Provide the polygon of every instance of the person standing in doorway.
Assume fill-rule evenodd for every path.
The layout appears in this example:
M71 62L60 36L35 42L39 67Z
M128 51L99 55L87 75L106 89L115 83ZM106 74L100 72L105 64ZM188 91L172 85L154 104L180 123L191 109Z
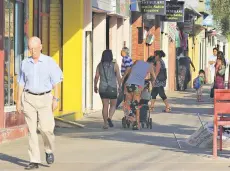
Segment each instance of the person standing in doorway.
M210 56L209 61L209 65L210 75L210 79L212 85L214 83L215 73L215 66L217 58L218 49L217 48L213 48L213 54L214 55Z
M126 47L124 47L121 52L121 56L123 57L121 67L121 75L123 78L123 82L121 92L119 92L119 95L117 101L116 108L118 108L120 104L121 104L124 99L124 91L125 85L124 87L126 80L127 82L128 75L124 77L123 77L126 71L132 67L133 63L132 59L129 54L129 49Z
M37 129L39 129L43 139L44 143L45 150L46 156L46 160L48 164L52 164L54 161L54 157L53 153L54 147L54 132L55 123L53 113L53 111L57 109L59 100L58 95L58 87L59 83L63 81L63 75L61 70L52 58L41 53L42 47L41 40L37 37L30 38L28 43L30 52L32 56L25 59L22 62L20 73L18 80L18 91L17 110L19 114L24 113L26 122L28 126L29 135L29 153L30 161L29 165L24 169L28 170L37 169L40 162L41 162L40 155L39 144L38 140ZM52 89L54 90L54 95L50 94Z

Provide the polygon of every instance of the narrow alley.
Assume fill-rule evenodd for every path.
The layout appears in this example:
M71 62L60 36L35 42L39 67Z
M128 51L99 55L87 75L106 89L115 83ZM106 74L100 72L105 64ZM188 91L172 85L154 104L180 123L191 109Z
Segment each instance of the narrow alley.
M208 121L212 120L212 114L213 108L208 95L208 87L206 86L205 102L198 104L195 98L195 94L193 90L189 90L186 92L179 92L169 93L169 98L172 105L172 113L162 113L163 105L160 100L157 101L156 110L152 115L153 121L153 129L151 130L146 128L139 131L125 130L121 127L121 119L123 115L122 111L117 111L114 118L115 128L107 130L102 130L102 118L100 113L95 113L85 116L79 123L85 125L85 128L56 128L56 142L55 163L50 167L46 165L45 158L43 154L42 166L40 166L40 170L60 171L64 170L69 171L77 170L86 171L102 171L106 170L113 171L147 171L151 170L162 171L180 171L184 170L188 171L223 170L229 170L229 160L225 160L229 155L229 153L222 152L217 160L212 159L212 149L199 149L188 145L182 141L180 142L181 150L173 134L174 132L179 140L183 140L196 131L201 125L196 113L200 114L202 121ZM27 138L23 138L9 143L5 143L0 146L0 170L5 171L24 170L24 166L28 164L27 143Z

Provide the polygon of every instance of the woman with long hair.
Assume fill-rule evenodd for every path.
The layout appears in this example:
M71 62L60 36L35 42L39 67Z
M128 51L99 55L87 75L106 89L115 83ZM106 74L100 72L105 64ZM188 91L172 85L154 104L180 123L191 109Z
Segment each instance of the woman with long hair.
M215 75L214 88L217 89L224 89L225 87L224 85L225 79L226 63L223 52L219 51L217 54L217 58L215 66Z
M165 53L161 50L157 50L156 52L155 50L155 66L156 72L155 70L156 79L154 83L153 82L153 87L151 95L152 95L151 105L151 109L154 110L154 106L156 99L157 95L159 94L165 104L165 110L162 111L167 112L171 112L171 109L166 96L164 88L166 85L167 76L165 64L162 58L165 57Z
M113 55L111 50L104 50L102 54L101 62L98 64L94 81L94 92L98 94L98 91L101 98L103 106L102 111L103 118L104 120L104 124L103 128L108 130L108 125L113 128L112 118L114 114L116 109L117 97L117 89L118 85L120 90L121 85L121 78L118 64L114 62L113 61ZM100 78L99 88L99 92L97 85L99 78Z

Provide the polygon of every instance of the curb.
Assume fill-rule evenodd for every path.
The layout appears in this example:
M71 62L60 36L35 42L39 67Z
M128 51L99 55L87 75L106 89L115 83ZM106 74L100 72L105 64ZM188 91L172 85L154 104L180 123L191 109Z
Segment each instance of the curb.
M85 125L75 122L66 120L60 118L56 118L55 116L55 126L61 128L72 128L76 127L81 128L85 128Z

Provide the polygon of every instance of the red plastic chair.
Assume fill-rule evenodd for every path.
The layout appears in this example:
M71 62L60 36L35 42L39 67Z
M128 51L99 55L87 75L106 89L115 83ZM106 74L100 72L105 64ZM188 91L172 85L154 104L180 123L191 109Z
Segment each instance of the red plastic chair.
M222 140L223 126L228 125L230 125L230 94L230 90L221 89L218 89L214 90L214 125L213 144L213 157L216 158L217 158L217 142L218 130L218 126L220 126L220 151L222 151ZM227 116L228 114L229 116ZM224 115L226 116L223 116Z

